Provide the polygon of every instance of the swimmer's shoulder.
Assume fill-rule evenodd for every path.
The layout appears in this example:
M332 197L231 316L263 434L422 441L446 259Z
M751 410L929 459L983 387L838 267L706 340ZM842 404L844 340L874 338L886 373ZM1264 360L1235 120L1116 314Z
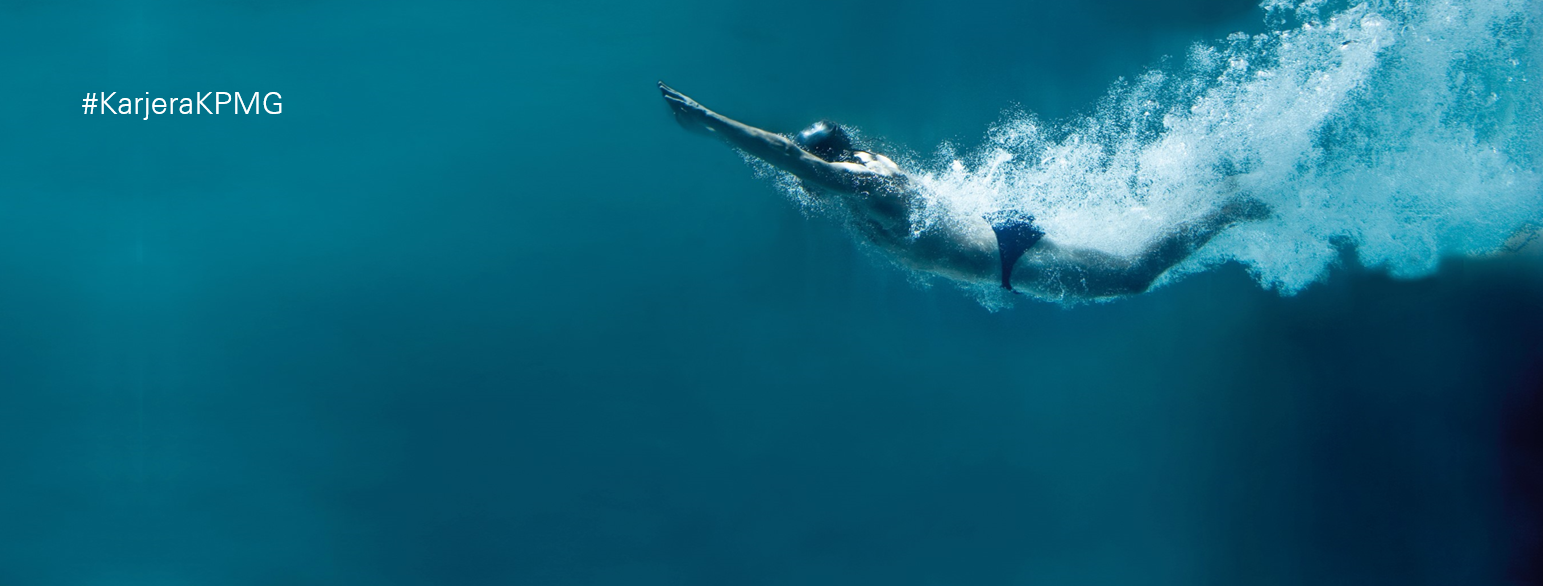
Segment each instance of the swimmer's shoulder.
M902 170L889 158L883 155L864 151L853 151L854 161L845 161L832 163L832 165L852 173L867 175L874 175L882 177L898 177L903 176Z

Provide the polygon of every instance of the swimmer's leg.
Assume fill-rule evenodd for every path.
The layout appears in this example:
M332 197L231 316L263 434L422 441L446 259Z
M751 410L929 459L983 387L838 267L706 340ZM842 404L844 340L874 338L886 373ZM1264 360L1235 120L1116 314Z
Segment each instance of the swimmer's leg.
M1238 198L1201 218L1179 224L1132 259L1123 279L1122 287L1134 293L1144 292L1162 274L1189 257L1223 230L1239 222L1268 219L1273 213L1267 204L1252 198Z

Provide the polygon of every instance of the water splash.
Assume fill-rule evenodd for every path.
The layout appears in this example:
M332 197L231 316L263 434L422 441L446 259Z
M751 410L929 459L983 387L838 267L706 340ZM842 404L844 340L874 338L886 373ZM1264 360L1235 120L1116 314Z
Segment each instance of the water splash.
M1511 0L1400 0L1328 10L1324 0L1267 0L1261 5L1273 30L1257 35L1234 34L1221 43L1194 46L1180 66L1152 70L1135 80L1117 82L1089 116L1048 124L1027 113L1012 113L990 130L985 146L962 156L945 144L933 162L908 161L934 203L918 213L923 224L954 215L1013 209L1032 214L1052 237L1118 253L1132 253L1172 224L1204 214L1239 193L1267 201L1277 213L1271 220L1236 226L1166 275L1159 285L1231 260L1244 264L1262 285L1291 295L1325 276L1345 245L1353 246L1361 262L1403 278L1432 274L1443 256L1492 254L1518 235L1543 224L1543 191L1537 164L1543 149L1539 112L1543 93L1539 40L1530 28L1539 20L1538 6Z

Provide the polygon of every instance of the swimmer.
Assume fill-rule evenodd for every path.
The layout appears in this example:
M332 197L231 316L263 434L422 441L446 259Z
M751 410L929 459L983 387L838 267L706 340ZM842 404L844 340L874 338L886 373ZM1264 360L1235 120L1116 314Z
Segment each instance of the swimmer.
M1271 213L1267 205L1252 198L1238 198L1203 216L1174 226L1135 255L1118 255L1062 242L1036 228L1032 217L1000 212L984 217L957 218L916 229L911 222L913 208L921 204L918 189L899 166L884 155L860 149L839 125L823 120L812 125L791 139L724 117L660 82L659 86L677 121L688 130L713 136L798 178L810 196L848 210L855 232L908 267L967 283L997 284L1006 289L1049 298L1098 299L1143 293L1167 270L1184 260L1224 229L1236 223L1268 218Z

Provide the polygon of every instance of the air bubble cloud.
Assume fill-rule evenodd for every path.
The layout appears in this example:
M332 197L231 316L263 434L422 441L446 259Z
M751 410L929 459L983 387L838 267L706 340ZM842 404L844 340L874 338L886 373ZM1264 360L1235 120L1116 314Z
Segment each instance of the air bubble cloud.
M962 154L945 144L934 162L907 161L932 202L917 220L927 223L948 215L1015 209L1035 216L1043 229L1057 239L1120 253L1133 252L1174 223L1200 216L1242 193L1265 201L1275 210L1273 219L1234 226L1165 277L1163 283L1231 261L1244 264L1262 285L1290 295L1323 278L1348 245L1363 263L1402 278L1432 274L1444 256L1493 254L1543 224L1543 191L1540 187L1540 43L1533 31L1540 8L1524 1L1414 0L1362 4L1330 10L1324 0L1268 0L1261 5L1273 30L1259 35L1234 34L1221 42L1194 46L1179 64L1116 83L1097 107L1078 119L1048 123L1023 112L1009 115L991 129L983 146Z

